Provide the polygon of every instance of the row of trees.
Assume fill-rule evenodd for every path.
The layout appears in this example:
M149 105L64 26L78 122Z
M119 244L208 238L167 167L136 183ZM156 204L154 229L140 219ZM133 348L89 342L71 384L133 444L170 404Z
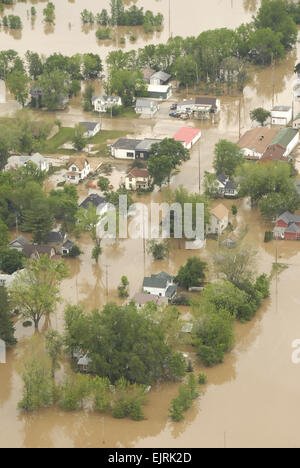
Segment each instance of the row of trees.
M248 62L263 64L269 64L274 59L284 58L285 52L295 45L297 37L297 27L286 2L282 0L269 0L264 2L252 23L242 25L235 30L224 28L202 32L198 37L189 37L185 39L179 36L169 39L166 44L148 45L137 51L123 52L119 50L111 52L107 59L108 65L118 69L128 69L135 70L147 66L159 70L164 70L174 75L183 86L193 86L201 81L208 82L225 82L236 85L242 89L247 80L245 65Z
M88 24L92 24L96 23L102 26L139 26L143 25L146 32L151 32L155 29L159 30L161 28L163 21L163 15L159 12L156 16L152 12L148 10L144 13L143 7L139 8L134 5L126 10L122 1L123 0L111 0L110 5L110 16L106 9L102 9L101 13L94 14L86 9L81 12L81 18L83 23Z

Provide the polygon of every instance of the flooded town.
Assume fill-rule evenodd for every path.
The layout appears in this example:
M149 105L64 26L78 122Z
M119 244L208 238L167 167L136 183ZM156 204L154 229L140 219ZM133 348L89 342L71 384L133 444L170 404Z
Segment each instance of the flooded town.
M298 396L300 377L300 299L298 283L300 268L300 1L285 0L190 0L186 4L177 0L44 0L0 0L0 448L194 449L199 448L295 448L300 446Z

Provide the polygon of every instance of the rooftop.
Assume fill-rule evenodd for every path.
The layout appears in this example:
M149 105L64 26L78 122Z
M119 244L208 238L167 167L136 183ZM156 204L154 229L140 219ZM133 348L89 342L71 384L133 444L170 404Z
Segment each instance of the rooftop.
M276 223L277 223L280 221L282 221L288 225L291 223L300 223L300 217L299 215L295 215L291 213L288 211L285 212L277 218Z
M146 169L135 167L128 173L127 177L131 177L129 176L136 178L140 177L147 178L150 176L149 171Z
M262 162L271 161L287 161L287 158L283 156L286 150L286 148L279 144L272 144L274 145L270 145L264 153L261 159Z
M97 194L91 194L78 206L81 208L88 209L90 203L91 204L96 208L99 206L103 204L106 204L107 202L104 198L100 196L96 193Z
M173 281L173 277L168 274L164 272L155 275L151 275L151 277L145 277L144 279L143 286L146 287L156 288L163 289L167 287L168 283L172 282Z
M142 142L142 140L133 139L119 138L112 146L113 148L120 149L135 150L138 144Z
M143 107L147 108L156 107L158 105L156 101L144 99L137 99L136 102L136 107Z
M217 102L217 98L205 97L195 97L197 98L193 98L182 100L184 101L179 102L178 106L191 105L200 105L216 107Z
M279 132L273 139L271 143L272 145L277 144L279 144L286 148L289 144L295 137L298 133L298 129L294 129L289 127L287 128L282 128Z
M141 151L148 151L150 150L152 145L158 143L159 143L163 140L157 139L153 139L147 138L143 140L136 146L136 150Z
M201 136L201 130L195 128L189 127L182 127L173 137L176 141L185 142L187 145L191 143L194 139L194 138L198 136L198 135Z
M150 302L154 302L157 305L161 305L168 304L168 302L167 298L163 297L156 296L151 294L143 293L138 293L133 297L133 301L137 303L135 304L141 305L145 305Z
M46 242L47 243L61 243L64 241L66 234L65 232L61 231L51 231L47 237Z
M23 249L26 256L29 258L34 254L37 253L41 255L46 255L51 256L53 249L54 248L48 245L42 245L26 244Z
M95 129L99 124L99 122L79 122L79 126L80 125L84 127L85 127L86 131L91 131L95 130Z
M274 111L289 112L292 108L289 106L276 106L272 109L272 113Z
M151 79L156 78L154 79L158 79L163 82L167 82L171 77L171 75L162 71L159 71L155 73L151 76Z
M23 247L27 244L29 244L29 240L23 236L20 236L18 237L11 242L10 242L9 246L11 247L13 244L17 243L23 246Z
M238 146L243 149L247 149L255 151L256 153L263 154L266 150L269 145L275 143L273 140L279 132L278 129L271 129L267 127L256 127L246 132L241 138L238 143Z
M218 205L209 212L216 217L220 220L221 220L226 216L229 214L229 210L222 204L220 204Z
M68 169L72 166L74 165L75 166L81 171L84 169L85 165L85 163L89 163L88 162L86 159L76 158L72 158L68 163L67 167Z

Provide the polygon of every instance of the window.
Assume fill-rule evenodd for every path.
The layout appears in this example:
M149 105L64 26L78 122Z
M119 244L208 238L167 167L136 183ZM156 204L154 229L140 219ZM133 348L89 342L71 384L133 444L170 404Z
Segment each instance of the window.
M130 152L127 152L126 155L128 158L133 158L134 157L134 153Z
M73 166L72 169L73 172L76 172L77 171L77 167L75 166Z

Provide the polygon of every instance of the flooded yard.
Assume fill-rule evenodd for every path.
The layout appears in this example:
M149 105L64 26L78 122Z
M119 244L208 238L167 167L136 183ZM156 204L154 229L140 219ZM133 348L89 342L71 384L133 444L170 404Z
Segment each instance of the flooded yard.
M23 386L19 372L28 338L33 334L33 330L17 326L18 345L8 353L8 363L0 366L0 447L267 447L300 447L299 425L300 411L299 402L300 366L292 363L292 342L300 336L300 301L299 296L300 244L296 242L273 241L267 244L263 243L264 233L272 227L264 222L256 209L251 209L248 200L235 201L238 208L238 224L249 229L243 241L258 249L258 272L270 273L278 250L278 260L289 267L271 282L271 296L249 324L236 324L236 345L223 364L207 370L208 381L201 396L187 413L184 421L174 424L168 417L168 408L178 389L178 384L165 384L157 386L149 393L145 412L146 420L139 422L113 419L109 416L84 411L66 413L54 408L27 415L16 410ZM53 328L63 329L63 310L66 303L82 303L86 310L100 308L108 301L118 301L117 289L122 274L129 278L131 296L140 290L144 276L164 270L174 275L195 251L187 251L174 245L167 260L156 262L147 254L143 240L128 239L113 243L103 241L103 252L97 265L91 259L92 241L84 234L78 243L83 253L78 259L69 259L70 277L63 282L62 289L63 302L51 320ZM251 127L249 113L252 108L262 106L269 109L272 105L292 105L293 67L300 57L299 42L296 49L273 68L251 70L251 80L241 96L222 96L220 120L216 123L193 121L186 123L202 129L202 137L191 153L191 160L183 164L180 172L171 179L170 187L175 190L181 183L190 191L199 191L199 160L200 164L200 190L204 171L212 169L214 145L222 138L237 142L240 133ZM106 54L114 45L97 45L93 31L83 31L80 19L80 11L85 8L95 11L109 5L107 0L100 3L90 0L71 2L56 0L56 18L55 33L46 34L41 19L44 2L24 2L16 4L14 11L22 16L34 4L39 12L34 27L26 19L20 40L2 31L0 35L2 47L16 49L22 54L28 49L47 54L57 51L67 54L90 51ZM171 0L171 33L185 36L199 33L205 29L225 26L234 27L249 19L261 2L254 0L212 0L203 8L203 1L189 0L190 9L179 0ZM120 130L128 132L129 137L147 137L162 138L172 136L183 123L166 117L149 120L140 119L104 118L103 125L104 130ZM150 38L152 42L165 42L169 33L167 0L139 0L136 5L165 14L165 29ZM55 114L64 125L71 126L81 120L87 120L87 114L74 104L68 111ZM111 181L115 188L128 169L127 163L110 161L113 167ZM195 253L209 263L217 246L216 241L208 240L206 248ZM163 200L164 192L156 191L140 199L147 202ZM141 47L148 39L141 35L134 46L128 44L128 48ZM200 371L193 349L190 349L195 371ZM81 200L91 191L82 185L80 189ZM7 104L0 104L0 114L5 113ZM233 201L224 202L230 209Z

